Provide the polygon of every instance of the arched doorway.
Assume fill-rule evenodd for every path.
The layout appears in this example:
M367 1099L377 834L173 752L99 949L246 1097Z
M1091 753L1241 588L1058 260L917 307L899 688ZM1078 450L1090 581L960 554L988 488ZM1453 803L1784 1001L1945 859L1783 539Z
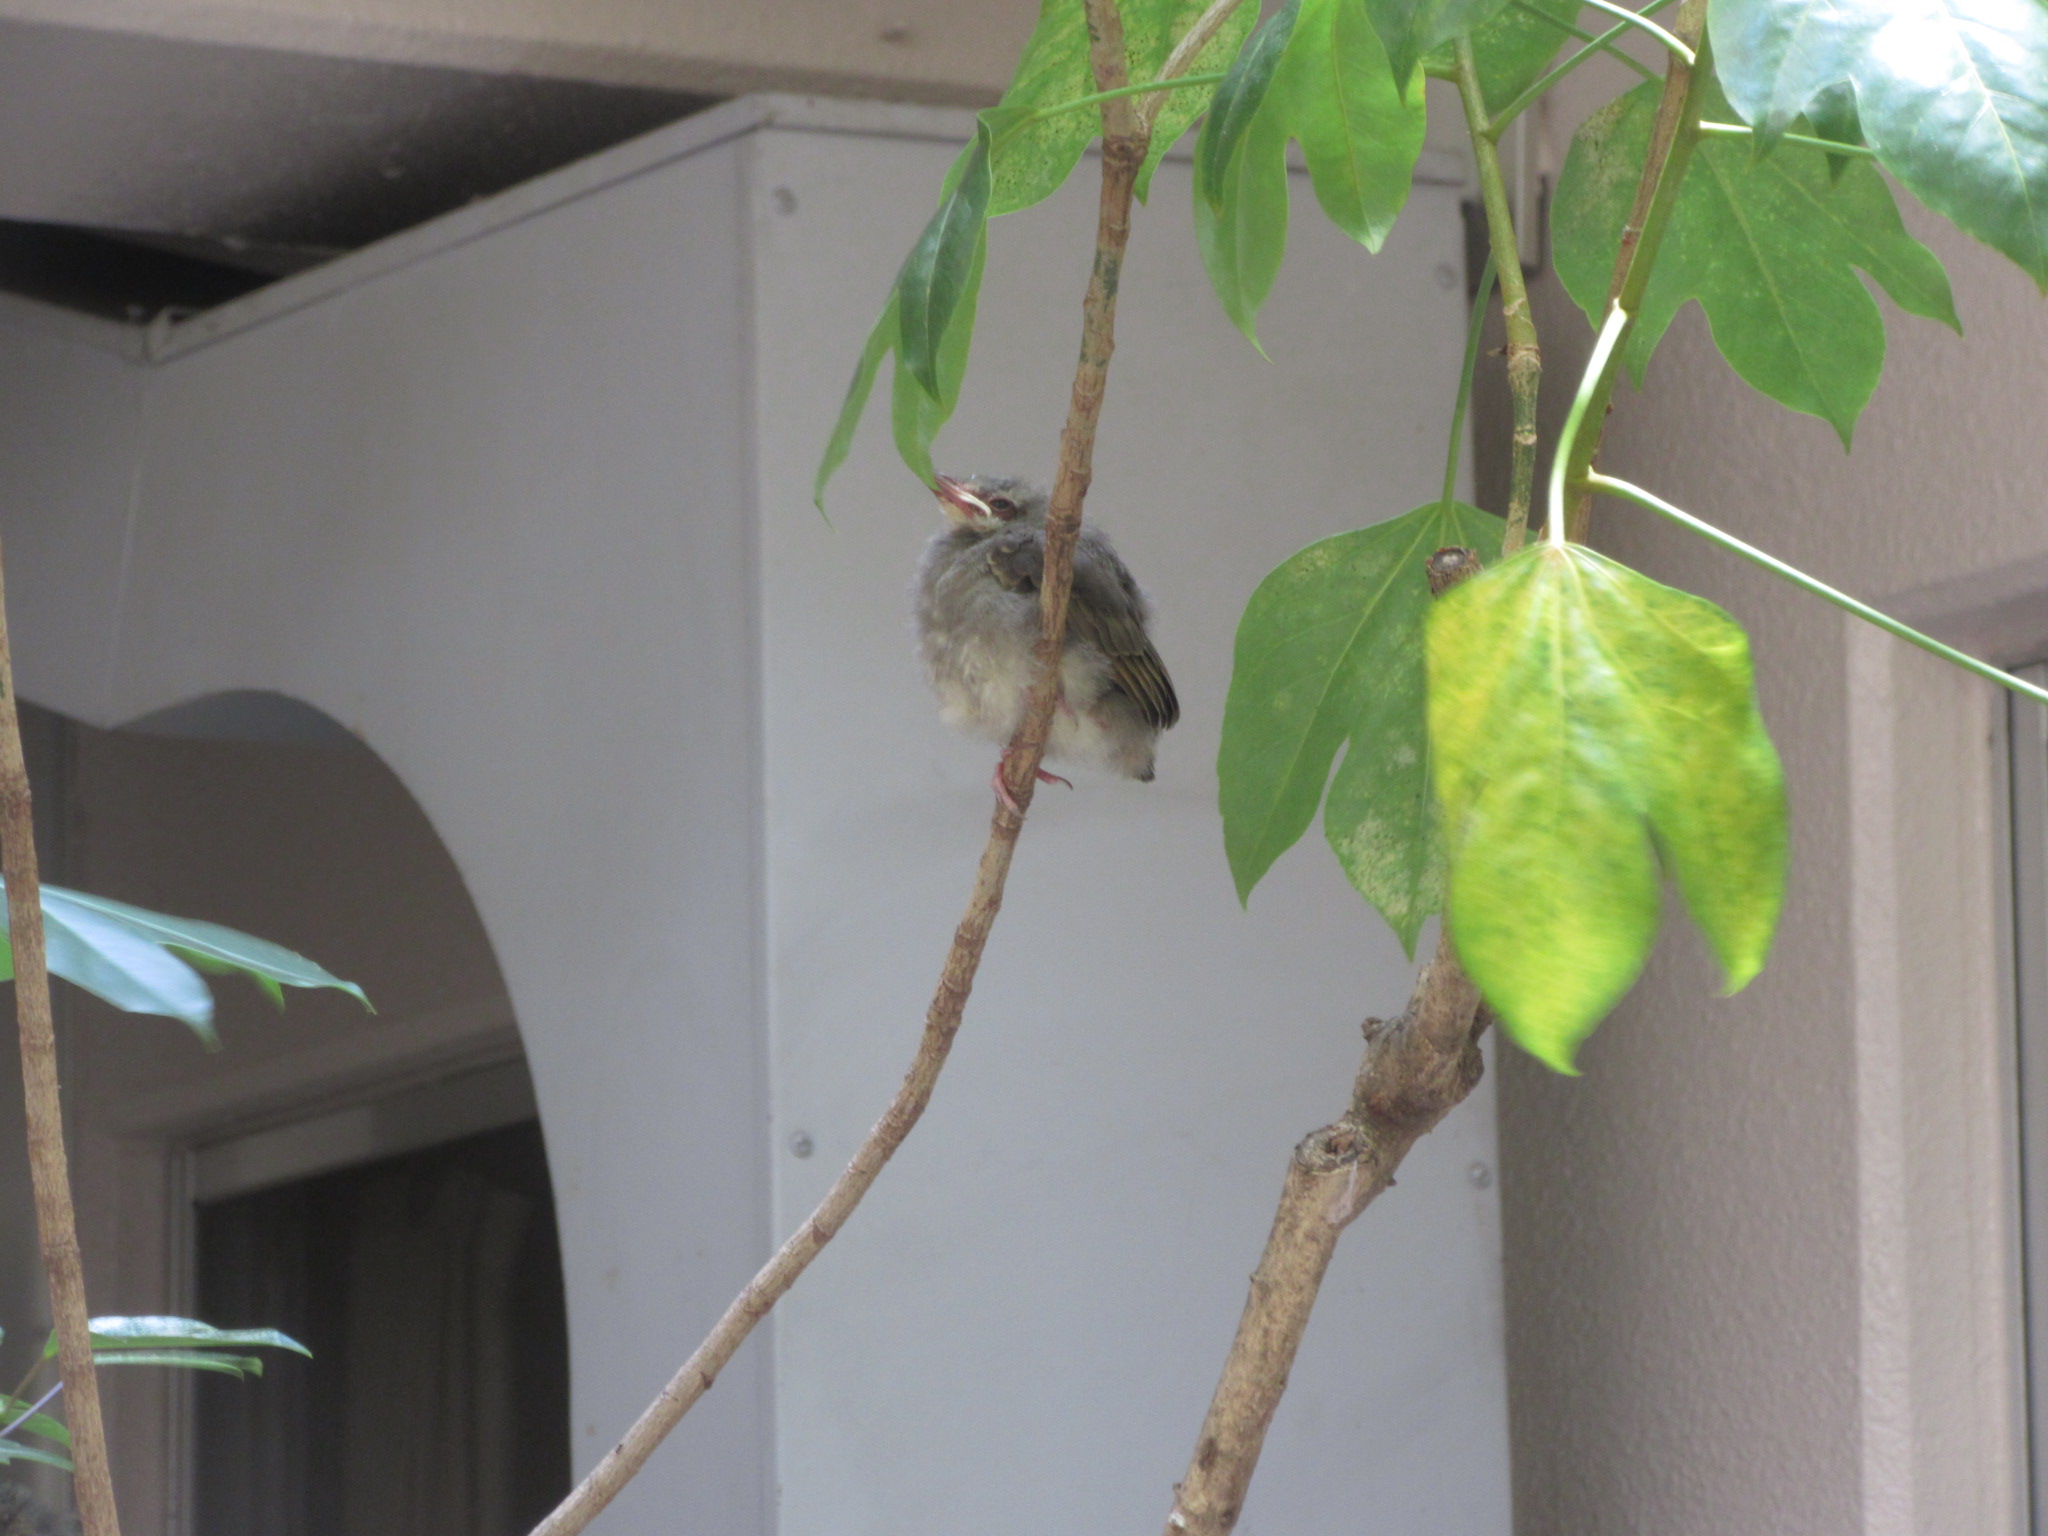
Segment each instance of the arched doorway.
M116 732L25 709L45 866L50 880L273 937L363 984L380 1010L370 1017L344 998L295 993L282 1014L253 988L217 987L222 1052L211 1055L177 1022L121 1014L72 989L61 989L60 1030L91 1306L96 1313L181 1313L226 1326L276 1325L305 1339L316 1359L272 1363L264 1379L237 1383L141 1371L105 1375L124 1529L150 1536L405 1536L389 1512L408 1510L422 1531L514 1536L566 1489L569 1469L567 1329L552 1192L534 1096L505 983L459 871L422 811L378 755L317 710L275 694L219 694ZM18 1136L0 1147L0 1225L13 1234L34 1231L11 1167L22 1159ZM31 1318L8 1317L8 1356L41 1342Z

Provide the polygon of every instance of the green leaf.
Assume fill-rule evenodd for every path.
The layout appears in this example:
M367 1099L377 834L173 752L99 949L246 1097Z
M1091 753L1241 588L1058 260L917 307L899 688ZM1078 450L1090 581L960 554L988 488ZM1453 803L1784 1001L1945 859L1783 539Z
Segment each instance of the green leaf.
M91 1318L88 1326L95 1353L140 1349L155 1350L165 1348L195 1349L269 1347L286 1349L311 1358L310 1349L275 1328L219 1329L194 1319L170 1316L144 1315ZM45 1347L44 1358L55 1358L57 1350L54 1332Z
M1505 7L1507 0L1365 0L1366 9L1391 61L1395 80L1410 94L1415 69L1426 53L1462 33L1482 26Z
M13 1432L32 1434L69 1447L70 1439L68 1428L64 1423L41 1411L30 1411L32 1406L28 1401L0 1395L0 1430L14 1425Z
M985 260L987 239L985 225L971 254L966 279L937 354L938 396L928 394L899 356L896 361L892 390L892 423L899 456L925 486L935 481L930 452L938 433L956 409L967 366Z
M125 1349L111 1352L94 1352L96 1366L123 1365L144 1365L207 1371L241 1378L249 1375L262 1376L263 1362L260 1357L193 1350L171 1350Z
M1172 146L1210 109L1213 94L1197 86L1171 92L1155 118L1147 156L1134 189L1140 202L1147 201L1154 172ZM1256 0L1245 0L1229 16L1215 36L1198 52L1184 73L1191 75L1212 73L1229 67L1259 17ZM1176 43L1206 8L1205 0L1183 0L1170 31ZM1149 72L1154 79L1166 60L1164 52Z
M1868 273L1906 311L1956 325L1949 284L1936 257L1906 232L1884 178L1870 164L1853 165L1831 180L1824 151L1790 144L1759 160L1741 138L1708 136L1697 145L1624 356L1639 384L1650 355L1680 307L1696 299L1705 309L1719 350L1744 381L1790 408L1829 420L1846 445L1881 372L1885 343L1882 314L1853 269ZM1558 276L1596 325L1604 318L1610 275L1654 119L1659 87L1648 84L1614 101L1583 124L1568 154L1552 211ZM1726 104L1710 89L1704 108L1710 118Z
M1747 640L1729 615L1703 599L1662 586L1578 545L1544 545L1511 558L1438 600L1427 619L1428 728L1451 868L1448 919L1461 960L1519 1044L1557 1070L1570 1073L1575 1050L1634 981L1649 953L1659 921L1659 857L1721 963L1729 992L1744 986L1763 966L1784 896L1787 812L1779 763L1757 712Z
M825 489L830 479L846 458L883 358L893 352L898 331L897 301L893 286L890 297L866 342L814 478L814 504L823 512Z
M1338 228L1374 252L1381 247L1407 197L1427 126L1420 100L1405 101L1378 35L1369 23L1361 0L1304 0L1273 93L1288 104L1290 129L1301 144L1320 207Z
M1256 319L1284 257L1288 211L1287 142L1300 139L1320 205L1337 226L1372 250L1383 242L1408 194L1425 127L1423 98L1404 99L1361 0L1291 0L1254 33L1218 93L1196 149L1195 217L1198 246L1214 288L1233 322L1257 346Z
M949 172L939 208L913 248L900 273L895 291L899 325L898 358L929 396L940 400L939 352L966 291L984 241L990 196L989 131L984 123Z
M217 924L163 915L105 898L46 884L41 891L49 970L125 1011L165 1015L189 1024L210 1047L219 1044L212 1026L213 998L192 963L220 973L245 974L275 998L281 986L339 989L370 1006L361 989L286 948ZM4 979L12 976L11 951L7 956ZM0 931L6 931L6 912L0 905Z
M1240 899L1244 901L1275 860L1301 837L1330 786L1324 822L1327 839L1356 889L1381 911L1411 954L1419 927L1442 903L1442 857L1429 798L1422 645L1424 620L1431 601L1424 561L1438 547L1464 544L1492 560L1503 534L1500 520L1461 503L1430 503L1392 520L1314 543L1274 569L1255 591L1240 622L1218 760L1219 796L1227 854ZM1340 747L1346 751L1333 783L1330 768Z
M1483 96L1491 112L1497 112L1540 78L1566 42L1576 41L1567 29L1582 8L1581 0L1529 0L1508 6L1472 32L1472 43ZM1425 60L1425 69L1449 75L1456 67L1450 47L1439 45Z
M58 1453L34 1447L25 1446L12 1440L0 1440L0 1465L21 1461L53 1466L69 1473L74 1470L73 1464L69 1458Z
M1207 201L1212 214L1221 219L1229 193L1227 184L1246 137L1260 113L1298 18L1301 0L1287 0L1251 36L1217 87L1199 135L1194 160L1194 182L1197 205Z
M1927 205L2007 255L2048 290L2048 6L2034 0L1710 0L1709 25L1717 71L1737 111L1757 128L1767 148L1830 86L1851 84L1866 141L1886 168Z

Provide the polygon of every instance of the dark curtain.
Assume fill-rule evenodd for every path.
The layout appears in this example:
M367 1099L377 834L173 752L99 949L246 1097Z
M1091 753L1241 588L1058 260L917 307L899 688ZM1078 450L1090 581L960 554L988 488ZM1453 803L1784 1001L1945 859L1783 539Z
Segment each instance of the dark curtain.
M274 1356L261 1382L203 1381L199 1387L196 1536L521 1536L568 1486L567 1367L559 1256L538 1126L525 1125L202 1208L199 1226L201 1316L219 1326L280 1326L313 1348L313 1362Z

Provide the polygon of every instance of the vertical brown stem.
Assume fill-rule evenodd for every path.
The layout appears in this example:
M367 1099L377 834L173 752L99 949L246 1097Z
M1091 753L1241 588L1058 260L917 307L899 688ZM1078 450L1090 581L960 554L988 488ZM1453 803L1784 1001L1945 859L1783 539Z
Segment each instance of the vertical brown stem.
M59 1363L75 1470L74 1491L85 1536L118 1536L118 1524L92 1354L82 1263L68 1173L29 784L14 688L4 606L0 597L0 876L5 879L24 1085L28 1147L39 1232L59 1350Z
M1103 103L1105 131L1097 253L1084 304L1082 346L1060 444L1060 463L1048 513L1037 677L1025 716L1005 756L1005 779L1018 810L997 801L974 886L930 1003L919 1046L898 1093L814 1212L736 1297L711 1331L619 1442L553 1512L535 1528L531 1536L574 1536L585 1529L646 1462L657 1446L710 1387L737 1349L841 1228L922 1115L957 1034L989 933L1000 910L1011 859L1033 791L1056 696L1057 663L1063 646L1073 557L1114 338L1114 310L1135 182L1149 139L1131 98ZM1097 89L1114 91L1127 83L1121 21L1115 0L1086 0Z
M1253 1279L1240 1324L1166 1525L1166 1536L1228 1536L1235 1526L1332 1255L1343 1229L1391 1184L1409 1149L1476 1086L1482 1069L1476 1034L1482 1021L1480 995L1460 969L1447 937L1418 979L1407 1011L1394 1022L1368 1021L1366 1050L1345 1115L1304 1139L1292 1155L1271 1234Z

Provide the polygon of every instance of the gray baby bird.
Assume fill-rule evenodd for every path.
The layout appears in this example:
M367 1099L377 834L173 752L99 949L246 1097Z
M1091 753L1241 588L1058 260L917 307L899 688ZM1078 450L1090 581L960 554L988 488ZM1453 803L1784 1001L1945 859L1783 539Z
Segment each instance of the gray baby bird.
M1043 568L1047 493L1017 478L985 475L962 480L938 475L934 489L950 524L927 545L915 584L915 618L921 649L946 721L968 732L1007 744L1022 717L1041 623L1039 589ZM1127 568L1101 531L1084 526L1075 553L1073 586L1060 677L1061 693L1044 756L1108 769L1139 781L1153 780L1156 738L1180 718L1172 680L1146 632L1150 608ZM994 784L1007 801L999 766Z

